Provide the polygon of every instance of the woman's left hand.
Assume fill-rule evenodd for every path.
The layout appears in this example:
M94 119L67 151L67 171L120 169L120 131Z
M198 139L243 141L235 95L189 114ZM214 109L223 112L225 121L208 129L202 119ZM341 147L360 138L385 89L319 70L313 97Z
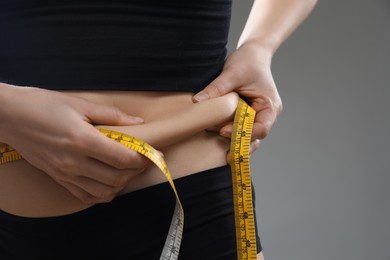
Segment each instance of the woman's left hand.
M227 58L222 73L207 86L193 97L194 102L198 102L224 95L230 92L236 92L247 101L256 112L255 121L253 127L251 150L251 154L259 147L260 139L264 139L267 136L282 110L282 102L280 97L271 72L271 67L272 53L266 50L255 43L248 42L242 45L230 55ZM232 128L233 122L229 122L219 129L219 135L230 138L232 133Z

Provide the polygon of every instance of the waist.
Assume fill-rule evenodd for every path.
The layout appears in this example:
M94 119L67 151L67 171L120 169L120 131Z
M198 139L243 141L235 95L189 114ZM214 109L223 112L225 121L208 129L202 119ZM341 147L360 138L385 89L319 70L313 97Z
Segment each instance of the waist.
M105 91L95 92L77 91L65 93L87 99L97 103L116 106L128 114L142 117L146 120L143 125L125 127L102 126L141 138L159 149L163 154L174 179L219 166L226 165L226 153L229 147L229 140L221 137L214 133L206 131L205 128L221 123L221 117L225 121L233 114L238 97L234 95L229 95L201 106L194 105L191 99L192 94L188 93L127 92ZM21 215L60 215L74 212L89 207L72 196L69 192L52 180L49 176L22 160L0 165L0 208L8 212ZM137 190L166 181L165 177L156 166L151 166L146 171L139 175L118 195ZM210 110L208 114L204 110Z

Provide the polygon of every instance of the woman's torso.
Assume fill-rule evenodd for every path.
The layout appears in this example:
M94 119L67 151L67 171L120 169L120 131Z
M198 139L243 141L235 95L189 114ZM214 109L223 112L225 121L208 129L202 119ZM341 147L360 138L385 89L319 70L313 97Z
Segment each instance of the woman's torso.
M84 204L44 173L23 160L0 165L0 208L8 212L19 215L37 216L60 215L77 211L90 206ZM204 130L199 131L187 138L159 150L164 154L164 158L174 178L178 178L204 170L220 166L226 164L226 153L229 148L229 141L216 133ZM72 95L79 96L98 103L113 105L130 114L141 116L145 119L145 127L158 121L160 117L173 112L178 111L185 115L193 105L190 93L167 93L163 94L150 92L122 92L100 93L84 92L82 93L72 93ZM152 165L142 173L136 176L121 193L129 192L166 181L165 177L156 166ZM195 110L195 114L199 116L198 120L188 117L192 125L197 126L210 118L219 118L218 111L212 111L208 114ZM221 111L229 110L231 114L234 108L231 105L231 97L218 104ZM121 127L119 131L131 134L131 127ZM162 131L165 129L146 129L152 133L155 131ZM178 124L186 124L189 122L181 120ZM108 127L115 130L119 130L115 127ZM179 130L181 125L176 125Z
M118 1L101 0L88 2L74 1L4 1L0 5L0 32L7 37L0 42L0 82L21 86L32 86L61 91L99 103L113 105L132 115L144 117L146 122L152 122L167 113L189 109L193 105L191 98L193 93L203 88L221 71L226 53L226 45L230 14L230 1L221 0L187 1ZM45 174L22 160L0 166L0 208L13 214L36 216L59 215L73 212L87 207ZM216 134L205 131L200 132L162 150L169 167L175 178L226 164L225 156L229 145L227 141ZM162 175L156 167L151 167L130 183L123 192L128 192L165 181ZM205 118L210 115L202 114Z

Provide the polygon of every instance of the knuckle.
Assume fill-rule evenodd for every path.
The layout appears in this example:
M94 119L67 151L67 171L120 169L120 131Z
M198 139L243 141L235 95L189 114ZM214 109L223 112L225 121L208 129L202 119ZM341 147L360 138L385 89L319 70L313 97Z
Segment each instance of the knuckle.
M279 98L275 100L268 96L263 95L256 98L256 102L254 103L256 111L258 111L258 112L266 110L271 111L271 114L275 116L274 117L278 116L282 111L283 110L283 106L282 102Z
M223 95L223 91L221 90L220 86L213 83L210 84L210 89L212 93L212 96L221 96Z
M260 105L260 109L258 110L263 110L268 109L272 111L276 111L277 113L281 112L282 108L283 108L281 100L279 99L274 100L274 99L269 96L265 95L262 95L256 98L256 103Z
M279 97L274 103L275 111L276 109L277 114L280 114L283 110L283 104L281 99Z
M261 105L262 103L263 108L275 109L275 105L271 98L269 96L263 95L258 98L261 100Z
M257 128L258 130L256 136L256 138L260 139L264 139L265 138L268 136L270 132L270 127L266 124L262 123L258 125L257 124Z
M264 130L260 132L258 136L260 139L264 139L268 136L269 132L268 130Z
M283 112L283 104L280 100L278 107L277 112L278 110L278 114L279 114Z
M109 189L105 189L98 192L95 192L95 194L85 193L79 195L79 199L84 203L87 204L104 203L112 201L115 197L116 193L112 190L113 191L109 191Z
M83 193L78 196L80 201L84 203L85 204L91 204L96 203L96 199L91 195L87 193Z
M113 158L115 166L117 169L121 169L122 170L128 168L130 166L131 166L133 159L132 161L132 157L127 154L119 154Z
M72 158L68 157L64 157L62 160L58 161L57 166L59 170L63 173L69 175L69 173L76 173L80 171L80 167L78 163ZM70 176L72 176L71 174Z
M127 170L123 172L118 173L112 180L109 185L113 187L115 193L116 192L126 187L133 178L146 169L146 168L139 169L135 169Z
M112 180L111 185L114 187L121 188L125 186L128 182L128 177L124 174L117 174Z
M115 159L114 157L116 167L120 170L123 170L131 168L133 169L136 168L140 168L145 167L150 164L150 160L143 156L137 152L129 150L127 153L124 153L120 155L115 156Z
M115 198L115 194L113 194L113 195L102 198L100 202L102 203L106 203L110 202Z
M98 198L99 202L109 202L113 200L116 194L116 191L112 188L105 188L107 189L102 189L96 197Z
M87 150L89 146L88 141L90 137L90 133L86 133L88 132L81 130L77 130L79 131L72 131L69 135L64 146L64 147L68 147L70 150L77 151L85 151Z

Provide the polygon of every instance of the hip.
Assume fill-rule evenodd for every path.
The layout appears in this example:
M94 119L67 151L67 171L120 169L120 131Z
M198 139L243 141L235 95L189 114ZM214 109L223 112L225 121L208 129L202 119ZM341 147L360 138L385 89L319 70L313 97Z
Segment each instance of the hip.
M63 216L47 218L29 218L14 216L0 210L0 256L10 259L19 259L23 258L36 259L68 259L77 255L81 258L89 258L94 255L99 259L158 259L166 237L175 203L175 198L169 185L163 183L117 197L110 203L96 205L88 209L76 213ZM237 259L236 250L234 214L232 194L231 172L228 165L205 171L176 180L176 187L185 211L184 232L180 250L179 259ZM257 235L256 240L258 253L261 251L260 239Z

